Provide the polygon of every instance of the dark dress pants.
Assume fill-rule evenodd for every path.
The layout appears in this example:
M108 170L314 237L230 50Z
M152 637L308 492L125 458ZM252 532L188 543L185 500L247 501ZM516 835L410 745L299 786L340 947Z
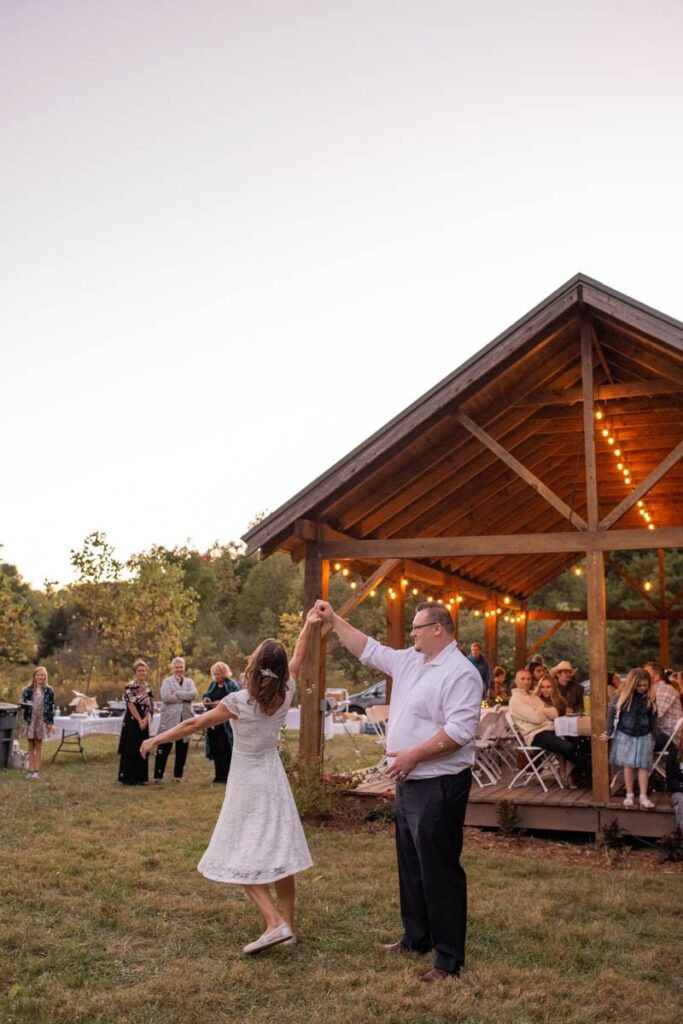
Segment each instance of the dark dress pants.
M456 975L464 964L467 908L466 874L460 863L463 840L463 828L472 775L468 768L456 775L445 775L396 783L396 844L398 864L401 912L404 931L401 941L407 948L421 952L435 949L434 967Z
M162 779L164 774L167 761L173 744L171 742L158 745L155 758L154 773L154 779ZM182 778L185 764L190 744L181 740L175 740L174 778Z

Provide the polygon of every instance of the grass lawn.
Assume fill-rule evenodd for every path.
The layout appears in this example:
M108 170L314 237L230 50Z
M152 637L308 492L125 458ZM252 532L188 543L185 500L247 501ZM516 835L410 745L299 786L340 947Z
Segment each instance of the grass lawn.
M584 861L564 844L516 843L468 830L464 849L471 896L467 967L459 982L419 987L416 976L430 964L429 958L387 957L375 947L400 935L391 825L306 826L316 867L300 876L299 945L251 959L239 958L240 947L261 932L256 913L238 888L205 881L195 870L218 813L224 791L209 784L212 767L193 743L184 783L134 789L117 786L114 738L86 739L88 765L73 757L45 767L40 782L26 782L19 771L0 772L2 807L0 834L3 859L0 935L0 1019L7 1024L79 1022L90 1024L223 1024L360 1024L376 1020L388 1024L524 1022L640 1022L667 1024L679 1019L683 996L681 925L683 874L679 865L659 870L635 857L614 869L589 850ZM347 737L333 740L330 761L343 768L377 758L370 738L361 737L362 756L357 758Z

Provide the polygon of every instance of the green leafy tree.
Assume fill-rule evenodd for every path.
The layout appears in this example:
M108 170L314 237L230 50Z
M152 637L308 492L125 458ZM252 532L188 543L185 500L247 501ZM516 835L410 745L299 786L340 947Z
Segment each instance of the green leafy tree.
M76 573L76 582L69 588L75 605L71 616L70 645L83 653L86 677L85 690L89 692L95 670L101 667L107 656L106 641L114 617L120 576L123 566L114 556L114 549L103 532L95 531L87 536L80 550L71 550L70 561Z
M156 670L157 680L172 656L182 653L197 615L198 597L192 589L185 587L182 568L168 561L157 549L150 552L136 555L126 564L133 574L133 578L119 584L113 618L108 629L108 634L120 659L141 656Z
M38 634L34 620L31 605L26 595L27 588L13 565L4 562L0 567L0 662L10 662L27 663L36 657L38 646Z

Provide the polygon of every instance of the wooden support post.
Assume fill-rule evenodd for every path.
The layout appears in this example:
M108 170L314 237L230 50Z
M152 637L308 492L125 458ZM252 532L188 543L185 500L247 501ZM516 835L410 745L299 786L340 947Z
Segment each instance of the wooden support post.
M457 599L455 603L452 607L451 612L454 621L455 637L456 643L459 643L460 623L460 606Z
M606 611L605 579L604 572L604 555L600 552L586 552L587 621L589 674L590 684L592 776L593 800L599 805L607 805L609 798L608 744L598 739L605 729L607 701Z
M389 597L388 589L386 598L387 602L386 610L387 638L387 645L396 649L403 649L405 645L405 587L400 583L394 590L395 596L393 600ZM391 697L392 679L387 677L387 704Z
M325 690L326 642L321 635L321 628L317 626L311 639L307 655L301 670L298 685L300 701L300 726L299 749L301 759L314 760L321 758L323 753L323 705ZM309 610L318 598L327 599L329 584L329 562L321 558L315 542L306 542L304 577L304 615Z
M515 670L519 670L525 667L528 658L527 651L528 640L527 637L527 616L525 610L522 617L519 613L515 618L515 628L514 632L515 640Z
M658 557L659 595L660 610L662 616L659 621L659 635L660 639L659 650L659 661L666 669L669 665L669 639L668 620L666 596L665 554L663 548L658 548Z
M485 630L485 637L484 644L485 656L492 674L494 666L497 664L498 615L496 613L496 607L494 603L487 608L489 614L485 618L484 624Z

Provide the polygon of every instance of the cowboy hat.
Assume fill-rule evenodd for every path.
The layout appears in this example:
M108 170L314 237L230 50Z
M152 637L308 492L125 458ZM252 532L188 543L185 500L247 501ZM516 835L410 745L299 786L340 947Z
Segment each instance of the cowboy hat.
M553 675L562 671L570 671L573 675L577 672L577 668L573 667L570 661L564 660L553 667L551 671Z

